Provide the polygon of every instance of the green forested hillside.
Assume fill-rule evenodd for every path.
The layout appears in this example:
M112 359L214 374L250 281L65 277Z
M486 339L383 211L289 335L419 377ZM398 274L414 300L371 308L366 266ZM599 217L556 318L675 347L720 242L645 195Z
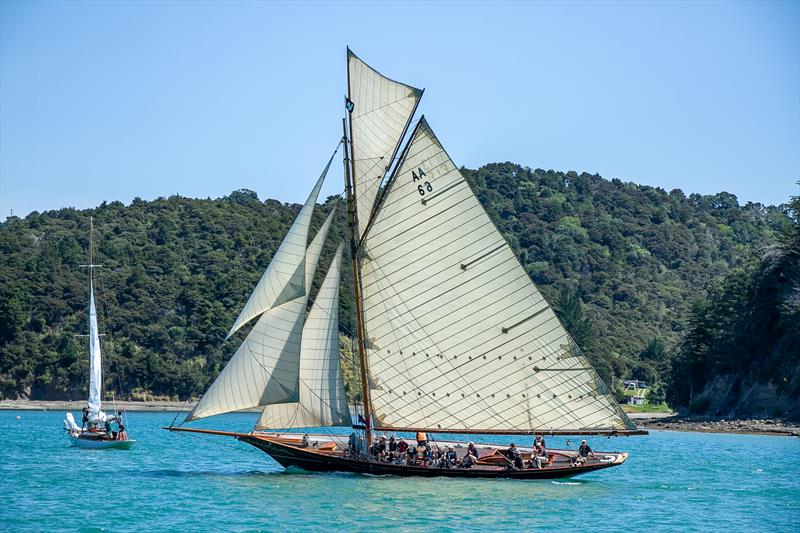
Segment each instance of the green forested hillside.
M672 405L688 407L691 412L726 416L753 415L769 417L787 415L800 420L800 217L800 197L796 197L791 204L796 223L786 230L776 242L758 249L749 260L712 284L707 298L694 303L689 315L687 332L673 362L670 398Z
M183 398L202 389L213 378L235 348L242 333L223 345L224 335L282 239L300 206L260 200L250 191L237 191L224 198L202 200L174 197L147 202L135 199L129 207L114 201L90 210L65 209L10 218L0 226L0 392L4 397L81 398L86 388L85 339L72 336L86 331L86 272L77 266L86 260L89 215L94 216L98 270L97 293L109 362L106 377L106 389ZM750 204L741 207L730 193L702 196L603 179L594 175L535 170L504 162L464 172L490 214L548 300L556 306L563 321L606 379L632 376L660 383L669 375L667 355L680 345L694 299L702 298L713 279L747 263L754 249L776 241L791 223L782 208ZM338 240L345 237L343 204L331 197L315 214L315 230L335 204L340 206L332 232ZM346 271L340 317L344 334L353 320L349 275ZM320 282L337 243L329 239L316 281Z

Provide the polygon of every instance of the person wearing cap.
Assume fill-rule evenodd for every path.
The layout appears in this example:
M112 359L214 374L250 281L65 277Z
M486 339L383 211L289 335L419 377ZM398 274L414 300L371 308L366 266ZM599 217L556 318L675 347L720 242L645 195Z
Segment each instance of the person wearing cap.
M457 464L457 454L452 446L448 446L447 451L445 457L446 457L447 467L449 468Z
M578 450L578 455L579 456L575 457L574 463L575 465L584 463L588 460L589 456L594 457L594 454L590 446L588 445L586 440L582 440L580 446Z
M548 463L548 458L546 450L540 440L539 443L535 446L533 451L531 455L531 468L541 469L544 465Z
M398 444L395 439L394 435L393 435L389 437L388 448L389 452L394 452L398 451L397 446L399 445Z
M509 459L512 464L508 465L515 469L522 469L524 466L521 456L517 448L514 443L511 443L506 453L507 458Z
M544 448L546 448L546 445L544 437L539 435L535 435L533 446L534 448L538 445L540 445Z

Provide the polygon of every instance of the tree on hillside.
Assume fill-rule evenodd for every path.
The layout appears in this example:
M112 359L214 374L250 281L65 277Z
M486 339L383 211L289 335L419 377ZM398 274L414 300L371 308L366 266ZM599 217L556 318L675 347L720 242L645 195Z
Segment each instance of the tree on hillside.
M800 289L800 197L794 197L787 209L793 223L786 228L777 242L762 247L758 255L744 266L719 279L712 286L707 299L694 302L689 322L689 328L673 365L669 398L675 405L684 406L695 412L712 412L716 414L777 414L800 418Z

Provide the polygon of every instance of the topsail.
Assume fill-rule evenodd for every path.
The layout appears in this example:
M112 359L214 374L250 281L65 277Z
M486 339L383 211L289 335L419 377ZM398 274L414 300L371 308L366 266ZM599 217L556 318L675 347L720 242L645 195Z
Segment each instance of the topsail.
M635 429L544 300L423 117L417 127L364 240L362 269L370 393L376 424L385 428L417 428L471 432L617 430Z
M383 178L391 166L394 156L422 95L422 90L387 78L369 66L348 49L349 100L353 107L350 114L353 151L352 155L355 184L356 209L359 223L359 232L363 234L369 221Z

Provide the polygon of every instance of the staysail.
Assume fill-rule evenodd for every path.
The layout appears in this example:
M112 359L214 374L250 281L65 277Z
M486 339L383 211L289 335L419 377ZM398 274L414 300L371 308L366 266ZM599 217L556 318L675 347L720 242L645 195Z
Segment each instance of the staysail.
M339 290L343 244L340 244L303 328L301 346L299 376L300 386L298 402L269 405L264 409L255 429L350 425L351 421L341 373L339 357L338 315Z
M362 235L367 225L382 181L389 167L422 95L422 90L391 80L370 67L348 49L348 66L349 98L352 108L350 112L353 168L355 183L356 209Z
M245 324L268 309L304 295L305 291L306 268L305 261L309 227L318 195L336 152L334 152L312 190L300 212L263 275L227 335L226 340Z
M312 282L322 248L334 215L332 211L304 254L302 263L305 267L301 281L303 292L301 296L277 305L263 312L253 328L222 371L186 419L190 421L218 414L277 403L294 402L299 401L299 368L301 340L307 301L306 285ZM319 182L314 190L318 193ZM267 271L271 269L275 259Z
M501 432L602 430L607 431L635 429L538 291L423 117L415 130L363 242L362 277L370 392L376 425L385 428L423 428L437 431Z
M102 418L101 403L102 375L102 360L96 308L92 281L90 276L89 289L89 344L90 366L89 394L88 403L90 420Z

